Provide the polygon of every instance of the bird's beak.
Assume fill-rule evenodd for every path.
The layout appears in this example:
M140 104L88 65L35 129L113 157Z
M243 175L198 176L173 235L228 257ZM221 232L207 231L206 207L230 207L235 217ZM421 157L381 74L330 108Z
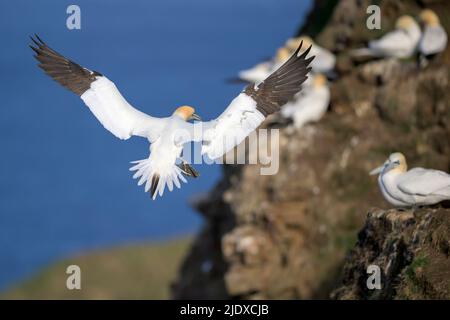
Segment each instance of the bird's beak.
M193 113L190 118L190 120L192 120L201 121L201 117L195 113Z
M380 166L376 168L371 171L370 171L369 175L376 175L382 172L385 166L386 165L381 165L383 166Z
M369 175L376 175L380 173L386 169L390 165L390 161L388 160L386 160L386 161L383 165L376 168L371 171L370 171Z

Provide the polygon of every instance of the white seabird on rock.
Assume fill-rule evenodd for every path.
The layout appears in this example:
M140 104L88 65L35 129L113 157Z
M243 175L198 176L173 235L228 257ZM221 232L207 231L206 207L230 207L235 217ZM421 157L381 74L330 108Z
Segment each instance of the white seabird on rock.
M268 61L264 61L249 69L243 70L239 72L238 77L242 80L248 82L253 82L257 83L262 81L270 75L274 71L279 67L291 56L292 52L283 47L277 50L277 53L274 58Z
M379 174L378 181L380 189L384 197L388 202L397 207L410 207L436 204L442 201L450 199L450 175L445 172L437 170L420 168L414 168L408 171L405 156L401 153L397 152L390 155L384 164L370 172L371 175Z
M283 117L292 119L295 128L299 129L308 123L320 120L326 112L330 101L330 90L328 86L326 77L322 74L317 74L312 77L311 84L305 88L302 92L295 97L294 100L289 102L282 108L281 113Z
M322 73L327 74L333 72L336 62L336 58L334 54L328 50L318 45L308 36L299 36L301 37L289 39L286 43L285 47L291 51L295 50L302 41L307 47L311 46L311 54L315 56L315 58L311 65L313 73Z
M421 32L420 27L416 21L410 16L405 15L398 18L396 22L395 30L392 31L386 34L377 40L370 41L368 48L357 49L350 52L354 56L364 56L385 57L408 58L412 56L416 52L417 46L421 37Z
M439 18L435 12L429 9L424 9L420 14L420 21L423 26L422 36L419 43L418 48L421 55L425 57L434 55L444 51L447 46L448 39L447 34L445 30L440 23Z

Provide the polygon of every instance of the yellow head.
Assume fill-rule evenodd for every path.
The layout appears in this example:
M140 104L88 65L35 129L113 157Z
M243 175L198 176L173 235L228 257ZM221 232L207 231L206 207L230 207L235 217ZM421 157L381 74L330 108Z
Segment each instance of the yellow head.
M382 166L376 168L370 172L370 175L383 174L390 172L398 174L403 173L407 171L407 165L405 156L401 153L399 152L395 152L397 153L392 153Z
M326 79L325 75L319 73L319 74L314 75L313 78L312 85L313 83L314 88L319 88L325 86L327 83L327 77Z
M439 18L435 12L429 9L425 9L423 10L422 10L419 16L420 21L426 26L436 26L440 25L440 21Z
M389 156L388 160L392 167L391 171L392 170L402 172L406 172L407 170L407 164L405 156L401 153L399 152L395 152L397 153L393 153Z
M305 49L309 47L309 46L313 44L313 40L308 36L301 36L297 38L292 38L287 41L285 45L285 46L288 50L295 51L299 46L302 41L303 41L303 43L302 48Z
M277 50L276 56L275 58L277 62L281 63L286 61L290 58L291 54L291 53L287 48L283 47Z
M413 17L406 15L402 15L404 16L399 17L396 22L396 28L399 29L408 29L417 24Z
M200 120L199 116L195 114L195 110L193 107L185 105L179 107L175 110L174 114L177 115L186 121L193 120Z

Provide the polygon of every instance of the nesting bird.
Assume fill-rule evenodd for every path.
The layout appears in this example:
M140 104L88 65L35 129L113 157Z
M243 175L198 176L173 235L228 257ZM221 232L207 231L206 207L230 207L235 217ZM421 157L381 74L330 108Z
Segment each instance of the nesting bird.
M386 57L407 58L411 57L415 53L421 37L421 32L420 27L416 21L411 16L405 15L398 18L394 30L386 34L379 39L375 40L369 42L368 48L357 49L352 51L352 56L363 56Z
M423 58L428 58L441 52L444 51L447 45L448 38L445 30L440 23L439 18L435 12L429 9L425 9L419 14L420 21L423 27L422 36L419 43L418 48L419 52Z
M299 43L303 42L307 48L308 47L311 46L311 55L315 56L314 60L311 64L313 74L314 73L318 73L329 74L334 70L336 62L336 58L334 54L328 50L318 45L308 36L301 36L301 37L289 39L286 43L285 47L289 50L292 51L298 47Z
M282 47L277 50L275 57L270 60L260 63L253 67L249 69L243 70L239 72L238 77L242 80L248 82L253 82L257 83L264 80L266 78L286 61L287 61L293 52L290 52L287 48Z
M410 207L437 204L442 201L450 199L450 175L442 171L430 169L418 168L414 168L408 171L405 156L401 153L397 152L390 155L384 164L370 172L371 175L379 174L378 179L378 183L381 191L384 197L388 202L397 207Z
M296 50L299 46L300 43L303 43L303 48L307 48L311 47L310 54L315 57L311 64L312 72L315 73L321 73L332 76L336 62L336 58L334 54L328 50L318 45L308 36L302 36L295 38L291 38L287 40L284 46L278 49L276 55L270 60L258 64L252 68L240 71L238 76L241 80L249 82L258 82L263 80L289 58ZM300 54L304 52L301 50Z
M150 143L150 154L147 159L136 161L130 170L136 171L134 178L139 178L139 185L145 184L145 192L149 191L154 200L158 194L162 196L166 186L171 192L174 185L180 188L180 180L186 182L185 177L198 177L198 172L181 156L183 145L192 141L202 142L202 153L213 159L219 158L241 142L264 121L267 116L277 111L289 100L301 90L301 84L306 80L313 57L308 58L309 49L300 54L301 44L287 61L260 83L251 83L234 99L218 118L205 122L201 122L193 107L187 106L178 107L169 117L159 118L150 116L138 110L126 101L114 83L101 73L87 69L68 59L52 49L37 36L31 47L42 70L56 81L80 97L103 126L118 138L125 140L135 136L147 138ZM199 122L190 123L191 119Z
M326 112L330 101L330 90L328 86L326 77L322 74L317 74L312 77L311 84L307 87L291 101L289 102L282 108L281 113L283 117L292 119L295 128L299 129L309 122L314 122L320 120Z

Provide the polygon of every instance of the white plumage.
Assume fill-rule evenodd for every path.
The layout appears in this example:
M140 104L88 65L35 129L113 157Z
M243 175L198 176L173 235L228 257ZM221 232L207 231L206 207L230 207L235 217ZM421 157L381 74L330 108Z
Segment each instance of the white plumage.
M184 160L180 157L182 150L182 145L177 145L174 141L172 134L176 129L176 122L185 120L174 118L169 120L167 125L161 132L160 137L150 144L150 153L149 158L131 162L136 165L132 167L131 166L130 171L136 171L133 177L134 179L138 179L138 186L145 184L145 192L148 192L151 188L156 176L159 180L156 184L156 188L152 194L153 200L158 193L162 197L166 184L170 192L173 191L173 185L180 189L180 180L185 183L187 182L183 175L181 168L176 165L176 163Z
M290 39L286 42L286 47L290 50L294 50L298 47L299 43L303 42L306 47L312 46L310 54L316 57L311 64L312 72L314 73L331 74L334 70L336 62L336 58L334 54L328 50L318 45L308 36L301 36L301 37Z
M281 52L276 63L277 69L260 83L247 86L244 91L237 96L218 118L207 122L190 123L189 120L200 120L192 106L180 106L169 117L158 118L147 115L131 106L121 94L114 83L98 72L89 70L66 58L47 46L37 35L32 48L36 53L35 57L40 62L39 67L56 81L79 96L103 126L117 137L124 140L134 136L146 137L150 143L150 153L149 158L132 162L134 166L129 169L135 172L133 178L138 179L138 185L145 185L145 192L150 191L153 200L158 194L162 196L166 185L171 192L174 186L180 188L180 181L187 182L184 176L198 177L197 171L181 157L183 145L192 141L202 141L202 154L207 154L212 160L220 157L237 145L259 126L266 116L276 111L299 91L310 70L308 66L312 59L307 57L309 50L298 56L301 45L291 57L281 60ZM197 128L203 128L198 135Z
M383 165L371 171L371 175L379 174L378 181L381 192L387 201L397 207L405 207L436 204L442 201L450 199L450 175L442 171L430 169L416 168L407 171L407 167L406 160L403 154L399 153L393 153Z
M370 41L368 48L357 49L352 51L353 56L362 56L368 55L378 57L386 57L407 58L412 56L415 52L421 36L421 31L419 26L413 18L409 16L402 16L396 21L396 29L386 34L377 40Z
M295 128L299 129L309 122L314 122L320 120L327 111L330 100L330 91L325 76L321 74L317 74L312 77L312 83L307 87L291 101L289 102L282 108L281 113L283 117L292 119Z
M270 74L272 70L274 65L274 61L264 61L249 69L243 70L238 73L238 77L242 80L248 82L258 82L263 80Z
M270 74L279 68L291 55L297 48L293 50L289 50L283 47L278 49L276 55L271 59L267 61L262 62L253 67L249 69L243 70L238 73L238 77L242 80L247 82L251 82L258 83L262 81L267 78Z
M302 42L305 49L311 47L310 54L315 57L311 63L312 73L322 73L327 75L334 76L334 70L336 62L336 58L334 54L328 50L318 45L308 36L301 36L296 38L291 38L287 40L284 46L278 49L276 54L272 59L260 63L251 68L239 72L238 77L244 81L257 83L264 80L266 78L274 71L280 67L293 53L299 46Z
M119 138L125 140L134 135L145 137L149 137L151 142L155 140L158 134L166 123L168 119L154 118L136 109L129 104L121 94L113 82L104 76L97 76L95 81L92 82L89 89L83 93L80 97L85 103L100 122L105 128Z
M203 137L202 154L207 154L210 159L215 159L225 154L241 142L264 121L265 117L261 112L257 110L256 102L250 97L243 92L237 96L218 118L205 124L206 128ZM231 131L234 134L230 135Z
M427 55L431 55L439 53L446 49L447 41L447 35L445 30L440 26L435 27L425 27L423 35L419 44L419 50L422 54Z
M171 192L174 184L179 188L180 186L179 179L186 183L186 179L182 175L181 169L175 165L180 158L182 147L174 144L170 134L171 128L175 128L176 123L184 121L182 113L176 113L168 118L154 118L136 109L130 105L120 93L114 83L104 76L97 76L95 81L92 82L89 89L83 93L80 97L104 127L117 137L125 140L134 135L147 138L151 144L150 149L150 155L148 159L131 162L137 164L129 169L138 171L134 174L133 178L139 178L138 185L145 184L145 192L149 191L152 185L152 180L155 185L152 194L153 200L157 194L162 195L166 184Z
M420 17L421 22L423 25L423 31L422 36L420 40L418 48L420 53L425 56L433 55L444 51L447 45L447 33L440 23L440 21L436 13L428 9L426 9L421 12Z

